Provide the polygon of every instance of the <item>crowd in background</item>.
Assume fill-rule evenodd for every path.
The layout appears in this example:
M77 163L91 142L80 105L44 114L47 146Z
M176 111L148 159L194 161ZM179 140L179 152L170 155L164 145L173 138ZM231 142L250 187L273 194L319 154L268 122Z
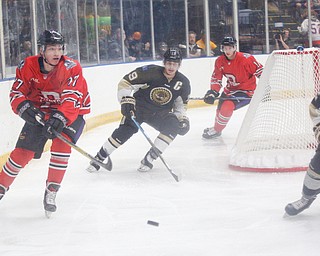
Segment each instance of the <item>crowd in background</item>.
M171 1L167 0L153 1L153 12L150 13L150 0L89 0L67 1L63 0L37 1L34 10L29 0L2 0L3 29L0 33L3 38L0 57L5 60L0 62L0 79L11 76L19 62L26 57L37 53L37 35L45 29L55 29L62 32L66 39L66 54L73 58L78 59L84 66L88 65L161 59L164 51L170 46L179 46L185 58L216 56L220 55L219 45L223 37L227 35L233 35L233 0L209 0L207 14L205 12L204 0L188 0L188 16L185 15L185 0ZM307 1L297 0L268 0L269 24L269 42L266 38L264 12L265 8L264 1L244 0L238 0L239 24L239 50L253 54L263 54L278 49L287 49L294 48L300 45L308 46L308 32ZM312 32L314 47L320 43L318 18L320 11L320 0L311 0L312 14ZM210 50L206 51L206 43L205 18L208 14L209 26ZM32 24L34 14L36 23ZM5 62L5 70L1 65Z

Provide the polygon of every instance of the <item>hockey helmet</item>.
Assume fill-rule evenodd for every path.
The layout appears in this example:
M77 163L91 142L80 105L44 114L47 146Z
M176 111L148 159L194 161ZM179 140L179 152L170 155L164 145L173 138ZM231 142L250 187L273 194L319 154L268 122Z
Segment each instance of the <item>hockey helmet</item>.
M231 36L226 36L228 37L224 37L221 43L221 45L228 46L233 46L237 44L237 40L233 37Z
M182 57L180 49L176 47L169 47L167 51L164 54L164 59L165 63L167 61L176 62L180 63L182 61Z
M221 43L220 48L221 52L223 52L223 47L226 46L232 46L236 47L237 41L234 37L230 36L225 36L227 37L224 37Z
M38 44L39 46L44 45L53 45L57 44L64 45L65 41L64 42L64 37L58 32L54 30L45 30L40 36L38 42Z

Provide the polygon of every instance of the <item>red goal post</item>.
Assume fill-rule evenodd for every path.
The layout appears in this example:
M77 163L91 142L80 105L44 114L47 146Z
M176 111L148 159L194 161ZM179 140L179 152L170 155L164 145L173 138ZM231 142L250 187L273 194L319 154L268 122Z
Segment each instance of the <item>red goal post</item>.
M268 58L258 85L240 129L237 139L230 156L229 165L232 169L247 171L266 172L278 172L301 171L306 169L317 145L312 129L313 125L309 115L309 105L312 99L320 89L320 49L316 48L307 48L301 51L293 50L282 50L274 51Z

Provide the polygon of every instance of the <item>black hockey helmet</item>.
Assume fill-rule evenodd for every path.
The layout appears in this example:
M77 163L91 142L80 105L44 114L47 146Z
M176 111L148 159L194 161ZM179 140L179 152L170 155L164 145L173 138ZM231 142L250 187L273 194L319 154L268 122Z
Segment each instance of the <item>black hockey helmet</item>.
M221 45L226 46L233 46L237 44L237 41L234 37L230 36L226 36L228 37L224 37L221 43Z
M233 37L231 36L227 36L223 38L221 44L222 45L224 45L233 46L237 44L237 40Z
M224 37L221 43L220 47L220 51L223 52L224 52L224 46L234 46L236 50L237 41L234 37L230 36L225 36L227 37Z
M44 45L52 45L59 44L64 45L65 41L64 42L64 37L58 32L54 30L45 30L40 36L38 42L38 44L39 46Z
M168 61L181 63L182 59L182 55L180 49L176 47L169 47L167 51L164 54L164 61Z

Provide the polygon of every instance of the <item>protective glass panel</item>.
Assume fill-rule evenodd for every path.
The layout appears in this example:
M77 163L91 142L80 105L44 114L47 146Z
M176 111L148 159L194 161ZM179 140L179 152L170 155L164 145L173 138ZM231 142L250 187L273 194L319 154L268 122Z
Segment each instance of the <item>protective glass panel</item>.
M155 32L156 54L157 59L163 59L163 54L168 46L178 46L182 42L184 42L186 37L185 24L185 0L167 1L155 0L157 1L153 1L154 30Z
M2 0L2 9L4 34L4 38L5 60L6 65L5 67L7 76L11 76L15 73L15 69L18 63L23 59L28 56L32 54L31 45L31 32L30 7L29 0L12 1L8 1Z
M140 61L145 60L152 59L151 34L150 6L150 0L133 0L129 1L123 1L124 17L124 28L126 35L125 47L128 47L129 61Z
M80 59L82 63L92 64L96 64L98 60L97 51L96 29L95 25L97 21L95 11L95 1L91 0L79 0L77 4L78 16L78 25L79 35Z
M62 34L65 38L66 45L65 46L65 50L66 48L65 54L72 58L77 59L79 59L79 44L78 40L77 19L77 1L64 0L60 0L60 12L59 14L61 22L61 30L60 30Z

